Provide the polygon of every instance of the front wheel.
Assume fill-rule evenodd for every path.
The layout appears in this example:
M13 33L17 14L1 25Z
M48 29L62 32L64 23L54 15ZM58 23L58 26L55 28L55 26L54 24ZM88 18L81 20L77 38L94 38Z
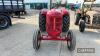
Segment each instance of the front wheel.
M40 41L41 43L40 39L41 35L39 30L35 30L33 36L33 48L37 51L40 47Z
M81 20L79 26L79 30L80 32L84 32L85 30L85 21L83 20Z
M76 38L73 34L73 32L69 30L68 34L67 35L67 40L68 38L67 43L68 49L71 51L75 50L76 42Z

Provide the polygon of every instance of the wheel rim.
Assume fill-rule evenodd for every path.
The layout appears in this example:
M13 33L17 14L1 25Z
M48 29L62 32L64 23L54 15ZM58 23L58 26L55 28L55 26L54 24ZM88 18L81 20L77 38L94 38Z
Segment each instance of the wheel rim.
M76 38L74 36L72 31L69 31L67 36L69 40L67 42L67 46L70 51L71 51L75 50L76 42Z
M67 36L68 37L67 44L69 48L71 45L71 34L69 32ZM70 40L69 41L69 39L70 39Z
M38 32L38 36L36 37L38 37L37 41L37 45L40 46L40 42L41 42L40 38L41 36L40 32Z
M36 49L36 38L35 40L36 35L33 39L33 48Z
M36 50L38 50L40 46L40 41L41 43L40 39L41 35L39 31L36 35L35 37L34 35L33 44L33 48Z
M0 19L0 27L5 27L8 23L6 19Z

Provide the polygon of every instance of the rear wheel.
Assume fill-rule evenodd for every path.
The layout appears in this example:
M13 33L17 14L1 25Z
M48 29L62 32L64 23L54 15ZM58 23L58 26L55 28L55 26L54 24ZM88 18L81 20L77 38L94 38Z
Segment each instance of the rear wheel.
M0 30L8 28L10 24L9 18L8 17L4 15L0 15Z
M76 42L76 38L73 34L73 32L69 30L68 34L67 35L67 40L68 38L67 43L68 49L71 51L75 50Z
M79 26L79 30L80 32L84 32L85 30L85 21L83 20L81 20Z
M44 32L45 30L46 32L46 16L40 14L39 17L39 25L40 31Z
M62 32L67 32L69 30L70 22L70 17L68 16L64 16L63 19L63 25Z
M37 50L40 48L40 41L41 43L40 39L41 35L39 30L35 30L33 36L33 47L36 51Z

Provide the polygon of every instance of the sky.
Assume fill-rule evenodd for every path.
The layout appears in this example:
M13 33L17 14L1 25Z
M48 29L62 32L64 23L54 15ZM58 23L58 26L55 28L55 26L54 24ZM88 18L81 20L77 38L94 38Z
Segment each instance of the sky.
M78 1L78 3L82 3L84 0L67 0L69 4L70 3L76 3ZM96 0L95 3L100 3L100 0Z

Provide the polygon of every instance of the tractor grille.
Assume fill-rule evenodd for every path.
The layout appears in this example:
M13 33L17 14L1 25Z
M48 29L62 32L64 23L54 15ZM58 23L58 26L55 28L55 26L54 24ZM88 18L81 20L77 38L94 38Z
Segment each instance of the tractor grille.
M58 20L61 18L52 18L48 20L52 23L50 23L48 28L49 28L50 31L61 31L61 23L63 22L59 22L62 20Z
M60 35L60 34L62 30L62 17L60 15L60 18L57 14L57 16L51 16L47 18L46 23L46 30L50 36L56 36Z

